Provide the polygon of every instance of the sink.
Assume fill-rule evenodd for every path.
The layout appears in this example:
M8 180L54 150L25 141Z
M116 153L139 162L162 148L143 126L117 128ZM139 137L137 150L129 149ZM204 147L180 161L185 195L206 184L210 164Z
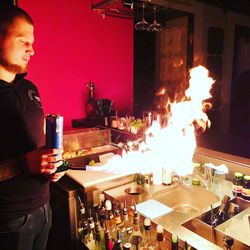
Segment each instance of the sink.
M238 233L234 235L227 234L230 231L226 231L227 227L232 226L234 220L239 221L239 217L244 217L244 214L250 214L250 203L239 198L235 198L230 201L237 204L238 204L240 209L238 214L231 218L227 220L216 228L212 228L210 225L211 210L204 213L196 217L189 220L182 224L183 226L191 231L196 234L221 247L225 246L224 245L224 239L229 236L234 239L233 245L233 249L242 250L249 250L249 241L247 236L244 240L239 238ZM230 230L235 232L239 232L239 225L243 230L243 225L241 221L236 226L235 230ZM214 214L217 212L219 207L213 209ZM240 235L244 233L243 231Z
M212 204L213 204L219 200L219 197L215 194L203 188L195 186L192 187L191 191L188 190L180 186L178 186L174 189L169 191L165 190L157 192L152 195L152 198L174 209L176 211L175 212L187 214L192 214L205 211Z

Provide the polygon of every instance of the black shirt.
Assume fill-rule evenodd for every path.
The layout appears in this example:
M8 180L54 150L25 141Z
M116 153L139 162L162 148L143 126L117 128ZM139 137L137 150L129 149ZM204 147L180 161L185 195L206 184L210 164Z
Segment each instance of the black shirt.
M27 152L44 145L45 139L43 128L44 120L44 115L37 88L29 81L23 78L23 75L17 75L13 83L10 84L0 79L0 160L16 159L21 155ZM7 180L0 182L0 218L16 218L35 210L40 207L49 200L49 180L42 175L38 174L22 174Z

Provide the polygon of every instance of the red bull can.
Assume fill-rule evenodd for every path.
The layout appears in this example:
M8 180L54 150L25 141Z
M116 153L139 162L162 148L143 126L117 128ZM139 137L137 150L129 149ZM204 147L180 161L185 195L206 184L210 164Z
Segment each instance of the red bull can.
M60 149L64 148L63 147L63 116L56 114L50 114L46 115L46 148L49 149L55 148Z

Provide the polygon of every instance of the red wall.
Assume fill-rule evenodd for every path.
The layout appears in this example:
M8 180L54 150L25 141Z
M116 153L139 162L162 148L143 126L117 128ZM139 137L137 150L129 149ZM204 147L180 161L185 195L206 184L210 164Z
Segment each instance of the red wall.
M58 113L64 115L65 119L65 129L71 128L71 119L82 118L86 116L84 108L87 98L87 92L86 83L90 80L94 82L96 86L95 93L97 98L105 98L112 99L117 107L118 113L131 114L133 107L133 22L130 20L107 17L105 19L91 11L91 4L92 0L75 0L71 1L47 0L36 1L32 0L19 0L18 5L29 13L33 18L35 25L35 41L34 45L35 53L34 57L31 59L27 78L33 81L39 88L44 108L45 113Z

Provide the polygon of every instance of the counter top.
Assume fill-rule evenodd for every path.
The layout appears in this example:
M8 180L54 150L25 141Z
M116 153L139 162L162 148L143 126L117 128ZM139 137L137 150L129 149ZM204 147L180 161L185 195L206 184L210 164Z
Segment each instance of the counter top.
M213 243L193 232L183 226L183 223L202 214L203 213L210 210L210 207L204 210L199 212L194 212L190 214L183 214L179 212L174 210L174 211L152 219L152 222L158 225L162 225L167 232L171 234L176 234L183 242L185 241L189 244L197 249L206 250L216 250L222 249ZM161 192L165 190L167 191L175 189L177 184L174 184L170 186L162 185L154 185L150 186L150 190L146 191L139 195L128 196L124 191L125 189L136 187L137 183L130 183L125 185L114 188L113 189L105 190L105 194L111 197L120 201L127 200L128 204L134 203L138 204L146 200L154 198L156 192ZM221 200L225 194L229 195L232 199L232 183L226 180L220 185L215 185L211 191L217 195L218 195L219 199L218 201L213 203L213 209L221 204ZM168 196L168 192L164 195ZM198 187L193 186L194 189Z
M91 186L94 186L101 183L110 181L129 175L127 174L117 174L100 171L74 170L68 170L66 173L66 175L79 184L84 187L87 188Z

